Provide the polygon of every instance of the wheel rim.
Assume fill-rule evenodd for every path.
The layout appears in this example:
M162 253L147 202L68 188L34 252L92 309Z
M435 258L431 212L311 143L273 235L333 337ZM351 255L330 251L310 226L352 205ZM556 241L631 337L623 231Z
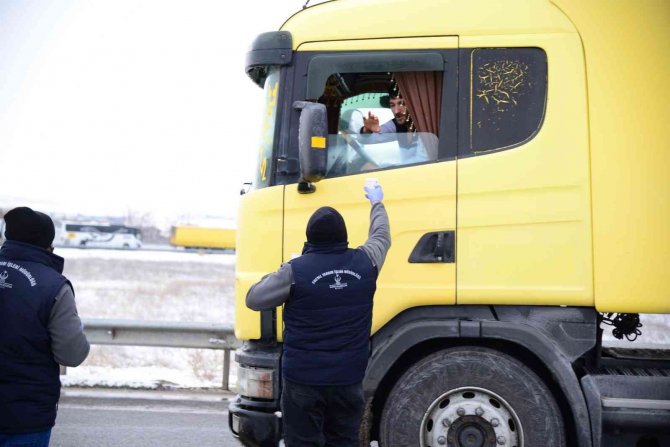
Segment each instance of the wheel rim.
M448 391L433 401L428 408L421 422L421 447L523 447L523 432L521 423L516 413L508 402L495 393L487 389L472 387L463 387Z

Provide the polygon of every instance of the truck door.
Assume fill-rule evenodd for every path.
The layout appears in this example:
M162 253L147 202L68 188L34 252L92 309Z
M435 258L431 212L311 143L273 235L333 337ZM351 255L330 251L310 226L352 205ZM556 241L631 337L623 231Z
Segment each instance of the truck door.
M577 34L545 35L533 35L532 42L512 36L497 36L461 39L461 101L459 127L458 198L458 304L497 304L593 306L593 298L588 135L585 80L582 48Z
M455 303L456 156L457 142L456 122L458 58L456 37L415 39L390 39L319 43L301 47L296 56L293 100L298 101L317 101L326 105L328 113L327 164L326 178L313 184L315 191L305 194L300 192L297 182L285 185L283 251L284 262L302 253L307 220L318 207L331 205L342 214L347 224L350 249L362 245L368 236L370 207L362 189L367 178L376 178L384 188L384 202L390 218L392 245L378 280L372 327L373 333L402 310L417 306ZM362 135L360 131L363 124L363 116L377 115L381 125L395 117L389 106L389 91L400 91L409 112L408 132L396 125L396 132ZM297 132L291 132L286 159L297 158ZM297 111L291 115L288 128L297 130L299 115ZM281 323L277 330L281 337Z

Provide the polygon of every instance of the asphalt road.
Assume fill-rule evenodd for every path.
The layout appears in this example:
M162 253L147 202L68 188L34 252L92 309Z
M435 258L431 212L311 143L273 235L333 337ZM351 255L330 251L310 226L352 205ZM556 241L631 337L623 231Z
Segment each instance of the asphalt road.
M189 393L174 391L81 390L80 390L64 389L61 397L56 425L52 433L50 447L238 447L242 446L232 435L228 428L227 400L232 395L219 392Z

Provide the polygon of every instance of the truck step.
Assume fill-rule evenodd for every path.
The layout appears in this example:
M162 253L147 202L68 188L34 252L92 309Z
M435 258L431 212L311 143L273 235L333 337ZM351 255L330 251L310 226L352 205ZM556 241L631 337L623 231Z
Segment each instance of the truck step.
M608 373L607 368L601 368L598 374L588 374L580 380L586 398L593 429L594 445L610 447L632 445L645 445L653 446L670 445L670 375L667 370L614 368L623 370L626 374L616 374Z
M608 347L602 349L603 356L621 359L653 360L656 361L670 361L670 350L662 349L649 349L627 348L620 348Z
M670 377L670 350L652 349L607 348L603 348L599 362L599 368L595 369L593 367L589 368L589 373L597 374L645 376L665 376Z

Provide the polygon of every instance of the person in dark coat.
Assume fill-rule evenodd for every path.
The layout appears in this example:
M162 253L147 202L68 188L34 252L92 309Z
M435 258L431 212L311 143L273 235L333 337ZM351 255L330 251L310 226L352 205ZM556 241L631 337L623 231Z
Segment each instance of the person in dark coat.
M60 391L59 365L74 367L82 363L88 355L90 346L83 332L83 327L77 312L72 285L63 274L64 259L53 253L54 225L49 215L24 207L17 207L4 214L6 242L0 248L0 447L48 447L52 428L55 422Z
M330 207L322 207L315 211L309 220L306 231L307 240L301 256L282 265L278 271L268 274L250 289L246 298L246 305L253 310L269 310L284 304L284 329L282 363L282 387L281 404L284 438L287 447L307 446L350 447L358 446L358 435L364 409L362 383L368 361L373 299L376 288L376 281L391 243L388 217L384 205L382 188L376 184L365 186L366 196L371 201L371 219L368 239L363 245L355 249L348 248L347 229L343 218L338 211Z

